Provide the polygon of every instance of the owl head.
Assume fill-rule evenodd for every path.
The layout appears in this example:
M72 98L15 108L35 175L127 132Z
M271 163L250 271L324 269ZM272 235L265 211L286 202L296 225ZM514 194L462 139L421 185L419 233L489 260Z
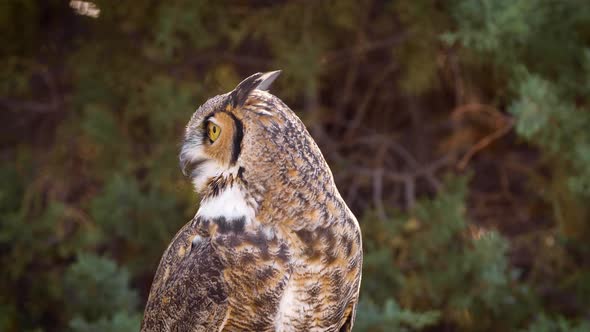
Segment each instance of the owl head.
M186 128L184 141L180 155L180 165L183 173L191 178L197 192L204 196L219 191L221 186L239 180L241 184L261 194L274 192L273 197L281 199L286 187L324 190L333 187L333 177L319 149L298 117L280 99L266 91L274 80L279 76L280 70L266 73L257 73L245 79L233 91L211 98L196 110ZM290 197L284 197L283 201L288 201Z

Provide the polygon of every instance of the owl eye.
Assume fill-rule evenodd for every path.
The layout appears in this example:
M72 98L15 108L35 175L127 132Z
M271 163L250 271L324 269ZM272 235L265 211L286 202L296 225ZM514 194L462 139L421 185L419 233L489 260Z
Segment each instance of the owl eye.
M208 122L207 127L207 131L208 137L213 143L218 138L221 132L221 128L215 124L211 122Z

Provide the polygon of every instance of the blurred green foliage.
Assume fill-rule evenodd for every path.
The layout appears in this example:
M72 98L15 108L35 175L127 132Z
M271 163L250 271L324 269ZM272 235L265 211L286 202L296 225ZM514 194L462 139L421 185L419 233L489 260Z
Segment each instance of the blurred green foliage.
M75 331L86 331L137 330L140 322L140 316L135 311L137 307L138 297L137 292L129 288L129 274L127 270L118 268L114 261L90 254L80 254L76 262L69 267L64 277L64 293L68 299L64 309L74 317L70 322L70 327Z
M586 1L430 0L402 1L181 1L120 2L106 1L17 0L0 2L0 31L4 41L0 53L0 184L0 331L138 331L143 307L158 260L174 233L195 214L197 198L176 165L181 132L193 111L209 97L227 91L249 73L281 68L284 72L272 89L304 119L326 156L341 192L361 221L366 251L362 290L355 331L590 331L590 209L586 203L590 197L590 4ZM440 181L443 173L458 173Z
M385 311L381 315L388 318L405 317L404 311L391 304L393 293L403 307L424 311L425 327L442 320L468 330L506 330L526 312L518 312L523 303L520 298L525 292L520 285L512 284L517 272L509 269L506 258L508 242L494 231L468 237L465 213L465 180L449 179L446 184L446 188L436 199L420 201L410 215L401 215L386 222L371 218L363 220L363 225L372 225L364 232L366 253L362 290L365 301L385 303ZM364 324L364 319L375 315L364 313L362 305L358 319ZM420 328L400 320L400 327ZM390 326L386 325L380 329L367 329L371 331L388 331ZM413 318L414 324L422 320ZM420 317L414 312L410 317ZM384 269L385 265L393 268ZM365 308L372 308L371 303Z
M586 322L574 323L569 321L563 317L557 317L552 319L542 314L532 325L525 331L536 332L563 332L567 331L578 332L588 331L590 328L590 323Z

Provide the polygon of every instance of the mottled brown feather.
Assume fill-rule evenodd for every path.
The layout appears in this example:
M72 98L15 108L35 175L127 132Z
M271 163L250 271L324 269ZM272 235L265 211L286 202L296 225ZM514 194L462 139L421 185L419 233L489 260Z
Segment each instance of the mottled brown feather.
M192 247L191 240L197 233L197 229L191 226L192 222L187 224L178 232L165 252L156 273L145 311L141 331L214 331L218 329L226 315L228 305L227 300L227 291L221 279L222 264L207 238Z

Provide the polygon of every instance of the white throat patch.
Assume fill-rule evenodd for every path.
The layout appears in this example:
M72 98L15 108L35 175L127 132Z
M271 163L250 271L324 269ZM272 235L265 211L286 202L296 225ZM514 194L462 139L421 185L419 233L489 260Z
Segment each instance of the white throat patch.
M253 219L255 215L255 210L247 201L242 192L238 186L233 185L227 188L226 188L216 196L204 199L201 204L196 216L207 218L225 217L227 219L235 219L245 217L246 221L247 222Z

